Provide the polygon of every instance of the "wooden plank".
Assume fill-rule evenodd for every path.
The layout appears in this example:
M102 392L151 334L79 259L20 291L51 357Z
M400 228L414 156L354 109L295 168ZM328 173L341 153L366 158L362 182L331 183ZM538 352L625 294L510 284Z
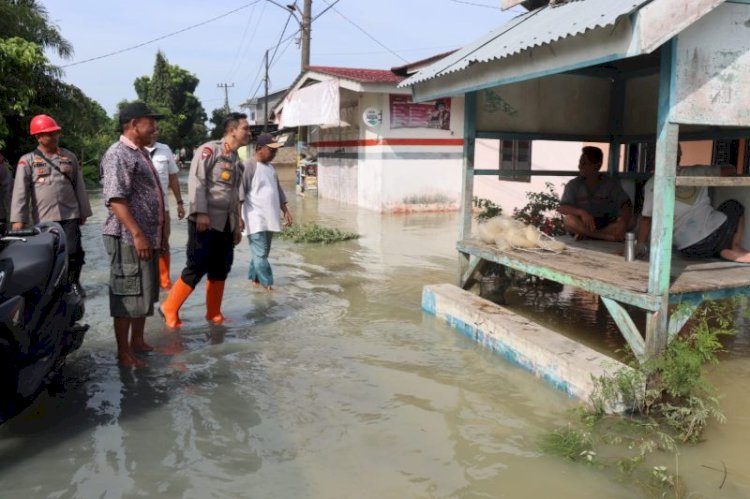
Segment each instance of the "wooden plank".
M679 126L670 122L670 118L674 105L673 91L676 77L674 69L676 44L675 40L671 40L662 46L660 53L659 97L658 101L656 153L654 184L654 192L660 194L654 202L650 240L651 239L648 293L661 301L658 309L647 317L646 340L646 356L650 357L659 354L667 345L667 313L671 272L673 226L674 222L675 185Z
M639 36L635 39L640 41L641 52L650 53L666 42L667 43L676 35L724 2L724 0L692 0L688 2L684 0L655 0L640 9L639 15L638 32Z
M459 227L458 234L460 240L468 238L472 230L474 175L474 165L476 134L476 123L477 99L476 92L470 92L465 95L464 116L464 135L462 180ZM470 263L466 255L458 254L458 279L460 284L465 270Z
M668 341L671 341L681 330L699 306L700 306L701 302L689 302L685 303L681 303L669 318L668 329Z
M473 187L476 127L476 92L467 93L465 98L464 123L464 138L463 155L464 159L463 163L461 197L459 229L459 239L465 239L469 237L472 227Z
M731 187L750 186L750 177L726 177L704 176L678 176L676 179L676 186L712 186Z
M559 254L540 253L516 250L499 251L496 247L476 240L467 240L456 243L458 250L473 255L534 275L579 288L648 310L656 308L660 304L646 293L647 264L641 261L627 262L620 256L575 247L571 247Z
M456 243L459 251L503 264L507 261L516 262L511 267L519 270L532 269L531 273L538 275L546 267L548 274L570 274L569 280L597 280L607 287L622 289L626 293L646 295L649 265L646 261L627 262L615 252L621 249L621 244L598 241L574 241L570 238L561 237L568 247L562 254L536 253L516 250L500 251L494 245L471 239ZM671 268L670 303L700 299L719 299L740 294L750 294L750 265L721 260L704 261L684 258L674 253Z
M601 297L603 303L604 303L623 336L637 358L642 361L645 354L645 343L641 335L629 314L619 303L609 298Z
M480 274L489 262L483 258L475 257L474 261L470 263L467 270L463 275L461 281L461 288L467 290L471 288L475 283L476 285L477 280L474 276L478 271Z

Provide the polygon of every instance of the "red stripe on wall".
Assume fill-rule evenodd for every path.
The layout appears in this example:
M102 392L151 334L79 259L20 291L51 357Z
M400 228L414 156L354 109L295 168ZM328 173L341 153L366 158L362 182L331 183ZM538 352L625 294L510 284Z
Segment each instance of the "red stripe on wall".
M337 148L346 147L367 147L384 145L397 146L463 146L465 140L461 139L440 139L418 138L383 138L381 139L351 140L335 141L323 141L311 142L310 145L315 147L322 148L333 147Z

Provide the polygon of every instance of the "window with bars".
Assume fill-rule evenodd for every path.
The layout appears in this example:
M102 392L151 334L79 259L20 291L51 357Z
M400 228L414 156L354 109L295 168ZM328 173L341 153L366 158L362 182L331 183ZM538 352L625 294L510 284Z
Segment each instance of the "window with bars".
M527 140L502 140L500 144L500 171L526 171L531 170L531 146L532 142ZM531 178L528 174L523 176L500 176L499 180L526 182L530 182Z

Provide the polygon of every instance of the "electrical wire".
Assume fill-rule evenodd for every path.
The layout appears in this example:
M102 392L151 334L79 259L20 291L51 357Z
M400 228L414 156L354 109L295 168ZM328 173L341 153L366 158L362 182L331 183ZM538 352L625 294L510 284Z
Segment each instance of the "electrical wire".
M237 62L239 58L240 54L246 46L245 43L246 37L254 16L256 8L253 5L253 9L251 9L249 14L242 34L240 43L238 45L233 58L230 68L229 73L225 79L227 81L231 80L236 72ZM252 42L252 34L251 38L248 44L249 46Z
M278 58L273 58L271 62L269 62L269 69L271 68L272 64L278 61L283 55L291 44L291 40L299 34L302 30L301 26L296 31L287 37L282 39L286 26L283 31L279 41L273 49L275 54L281 44L287 43ZM248 87L256 89L253 92L248 94L248 99L251 100L256 97L264 80L260 77L263 70L264 62L262 58L252 84ZM332 4L326 0L328 6L320 12L312 17L310 23L311 24L335 6L340 0L334 0Z
M501 7L490 5L474 2L463 0L449 0L452 2L467 5L487 8L495 10L503 10ZM506 9L510 12L524 13L527 11L516 6L510 9Z
M260 0L255 0L237 8L201 22L187 27L138 44L129 47L105 54L87 59L60 66L62 68L66 68L102 59L130 51L185 32L205 25L245 9L259 3Z
M273 54L271 56L269 60L269 67L273 62L275 57L282 40L290 21L292 18L292 14L290 11L290 13L283 28L276 45L273 50Z
M408 63L408 61L391 49L377 39L363 28L347 17L338 10L337 8L332 9L340 16L345 20L354 26L360 31L387 51L401 60L405 63ZM333 7L328 0L323 1L331 6L329 7Z
M499 10L500 8L501 7L484 4L478 3L462 0L449 0L452 1L452 2L462 4L474 6L481 7L489 8L495 10Z

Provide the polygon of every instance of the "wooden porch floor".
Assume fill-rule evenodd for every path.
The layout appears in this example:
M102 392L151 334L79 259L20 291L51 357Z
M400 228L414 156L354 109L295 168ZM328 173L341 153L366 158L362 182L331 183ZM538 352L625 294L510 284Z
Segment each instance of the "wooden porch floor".
M471 239L457 242L457 247L459 251L536 275L579 287L635 305L649 302L647 293L649 262L640 260L629 263L614 252L622 249L622 243L611 243L600 241L577 241L562 237L568 248L560 254L530 252L521 250L499 251L495 246ZM688 260L674 252L672 262L670 295L678 302L681 295L704 294L719 297L725 292L734 290L738 293L750 291L750 265L720 260Z

